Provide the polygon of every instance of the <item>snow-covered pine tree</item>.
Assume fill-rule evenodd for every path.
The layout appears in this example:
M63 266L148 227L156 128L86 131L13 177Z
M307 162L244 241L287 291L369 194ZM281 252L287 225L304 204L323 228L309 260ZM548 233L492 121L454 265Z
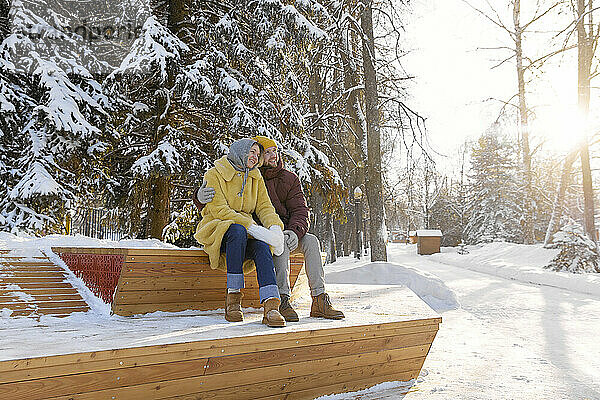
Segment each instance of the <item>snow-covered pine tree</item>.
M187 123L185 127L186 137L193 140L189 154L195 169L191 174L181 174L176 181L177 188L185 188L199 184L201 174L211 165L212 161L224 153L229 143L235 139L259 134L274 138L280 145L288 167L296 172L308 190L316 186L337 195L344 185L327 156L313 145L302 116L306 101L307 80L303 66L310 48L327 36L312 18L319 18L322 7L315 1L287 2L257 1L253 2L235 1L227 5L210 8L203 2L193 2L191 14L195 28L193 35L184 35L195 39L189 43L191 63L183 67L176 80L175 99ZM177 216L165 231L170 241L195 228L197 215L189 209L189 204L176 212ZM338 199L335 195L327 198L325 206L333 210ZM185 197L184 190L178 190L180 197Z
M8 171L6 184L0 205L0 224L3 229L31 231L59 231L66 200L75 200L94 184L93 160L96 153L104 148L103 128L107 121L109 102L100 89L100 85L90 71L103 64L87 49L82 37L76 33L63 31L62 27L69 24L68 18L53 11L65 9L59 0L49 1L32 0L25 3L14 0L10 11L11 29L0 45L1 95L2 112L15 114L4 120L2 127L2 146L0 158Z
M575 273L600 273L600 268L599 264L600 258L600 254L595 243L586 236L581 225L570 218L569 220L558 232L553 235L553 243L547 247L561 249L555 258L550 261L546 268L558 271L565 271Z
M107 187L110 198L119 209L129 231L136 236L162 238L164 228L170 219L171 181L173 175L182 172L183 160L178 148L180 133L175 107L172 106L175 81L189 47L165 26L161 24L155 15L150 15L144 23L140 36L135 40L129 53L118 67L106 78L105 85L108 92L121 100L122 112L119 125L120 135L115 145L115 149L105 161L116 173Z
M469 220L466 226L465 240L468 244L498 240L502 240L514 242L522 242L520 219L521 213L518 207L520 197L517 183L515 154L518 154L508 140L498 131L499 127L495 124L491 129L480 137L472 148L468 207Z
M429 210L430 229L440 229L443 233L441 246L456 246L461 243L463 234L462 229L463 229L461 217L464 211L465 205L461 204L460 189L456 183L450 183L446 182L441 189L438 195Z

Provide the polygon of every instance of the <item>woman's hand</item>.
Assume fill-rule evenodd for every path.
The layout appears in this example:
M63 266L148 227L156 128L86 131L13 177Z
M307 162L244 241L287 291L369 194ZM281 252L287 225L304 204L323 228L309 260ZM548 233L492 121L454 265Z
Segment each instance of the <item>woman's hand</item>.
M275 226L280 230L277 233L277 229L268 229L253 223L248 229L248 233L254 238L265 242L273 247L273 251L276 256L282 255L284 248L283 239L283 235L279 226Z
M278 256L282 254L285 248L284 247L284 236L281 227L277 225L273 225L268 229L272 232L273 232L276 237L276 244L272 246L274 246L273 251L276 256Z

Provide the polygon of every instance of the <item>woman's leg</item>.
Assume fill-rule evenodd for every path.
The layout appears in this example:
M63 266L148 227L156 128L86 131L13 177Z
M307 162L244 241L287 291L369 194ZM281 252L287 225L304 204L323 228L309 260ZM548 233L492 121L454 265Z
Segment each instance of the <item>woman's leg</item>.
M285 320L278 311L280 304L279 290L276 284L273 260L269 245L264 242L253 239L248 239L246 257L253 259L256 265L257 277L259 285L259 296L264 312L262 323L270 327L281 327L285 326Z
M244 260L247 247L247 241L248 239L247 232L244 226L239 224L232 224L225 234L222 241L221 250L226 253L227 275L227 289L239 289L244 288L244 277L242 267Z
M279 291L276 283L273 259L272 254L270 250L269 245L261 241L253 239L249 239L247 243L246 254L247 258L253 259L256 265L257 276L259 287L259 297L262 304L266 299L275 298L279 299Z

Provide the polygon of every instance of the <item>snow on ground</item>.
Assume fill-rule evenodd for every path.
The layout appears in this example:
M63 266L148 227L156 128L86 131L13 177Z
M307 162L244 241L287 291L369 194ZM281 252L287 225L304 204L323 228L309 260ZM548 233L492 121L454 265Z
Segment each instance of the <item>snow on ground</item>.
M581 283L600 284L596 274L566 276L561 273L542 270L542 265L554 256L555 251L532 246L495 243L475 248L469 247L470 255L460 255L449 249L443 249L442 253L428 256L417 256L415 245L393 244L388 247L388 259L407 268L412 267L439 277L457 296L462 308L442 312L442 322L419 378L413 385L401 382L387 383L359 392L321 397L328 400L384 400L399 399L412 400L481 399L600 399L600 296L580 293ZM347 268L336 263L327 267L326 281L338 268ZM365 261L354 261L355 269L367 265ZM533 284L517 280L532 280L537 276L541 282Z
M557 272L549 270L543 268L559 253L558 249L544 249L541 244L537 245L527 245L497 242L483 245L465 247L470 253L462 255L456 252L457 248L442 248L442 253L432 255L427 257L440 263L451 265L522 282L538 284L566 289L571 291L600 296L600 274L575 274L567 272Z
M348 269L348 264L340 263L327 268L327 283L361 284L399 285L408 287L433 309L439 312L459 308L460 306L455 295L440 279L433 275L426 272L422 272L415 268L407 267L395 263L377 262L360 265L359 267L352 267Z
M327 400L424 399L600 399L600 286L598 274L570 274L547 271L542 268L557 252L534 246L495 243L468 248L470 254L461 255L445 247L440 255L417 256L415 245L392 244L388 247L389 263L375 263L345 257L326 267L327 289L334 303L349 316L345 321L325 321L308 318L310 299L307 295L294 302L302 320L283 329L292 330L344 326L378 320L384 313L390 318L438 315L419 301L422 307L404 308L401 300L417 295L442 315L442 324L417 382L389 382L358 392L322 397ZM217 312L156 313L134 318L111 316L94 308L89 313L78 313L63 319L43 317L38 321L22 318L9 318L0 310L0 359L26 356L34 351L21 339L26 336L28 345L34 338L46 352L81 351L131 345L137 346L239 335L283 332L267 328L260 324L261 310L245 309L246 322L235 324L225 322L221 310ZM63 236L40 239L15 238L7 234L0 234L0 248L12 247L33 255L34 246L48 248L52 245L67 245ZM93 242L80 236L79 245L98 246L114 246L107 241ZM155 247L164 244L142 241L118 246Z

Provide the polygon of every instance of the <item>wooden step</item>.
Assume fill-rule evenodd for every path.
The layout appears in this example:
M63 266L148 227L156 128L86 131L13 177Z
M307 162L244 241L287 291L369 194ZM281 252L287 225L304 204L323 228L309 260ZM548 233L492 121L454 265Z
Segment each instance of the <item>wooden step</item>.
M67 316L74 312L88 311L89 307L80 294L67 279L68 271L53 263L46 257L0 256L0 309L8 309L12 311L11 316L28 316L35 317L40 315ZM7 252L0 249L0 255Z

